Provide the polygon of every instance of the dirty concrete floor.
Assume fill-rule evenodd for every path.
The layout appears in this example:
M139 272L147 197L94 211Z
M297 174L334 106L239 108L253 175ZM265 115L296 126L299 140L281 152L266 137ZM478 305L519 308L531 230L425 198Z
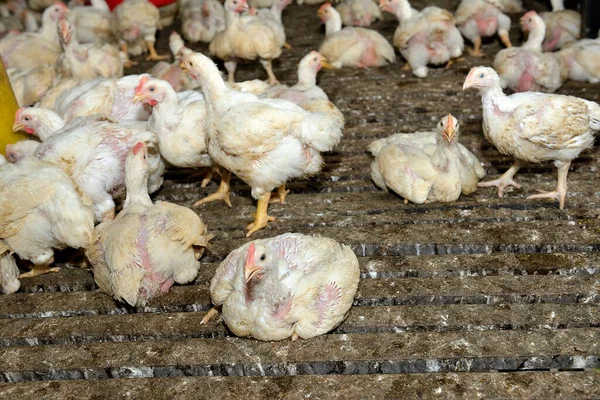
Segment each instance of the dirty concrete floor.
M486 58L468 57L448 70L436 68L422 81L401 70L402 62L382 69L321 71L318 82L347 118L343 142L326 157L324 171L309 180L291 182L287 205L272 205L269 212L278 220L252 238L266 238L289 231L325 235L352 246L359 257L362 275L356 302L347 320L331 334L305 341L268 343L232 337L218 319L203 327L198 323L210 306L208 284L220 260L244 242L244 229L255 206L247 186L234 179L232 209L216 202L196 209L215 235L212 252L202 260L202 271L194 284L174 287L169 294L138 310L116 302L98 291L90 271L66 266L61 272L23 281L20 293L0 297L0 398L211 398L227 395L231 398L357 398L585 398L600 397L600 294L600 229L598 191L598 147L584 153L572 164L566 208L561 212L553 202L525 200L528 195L555 187L556 171L551 164L531 165L516 176L523 187L497 199L495 189L482 189L451 204L407 205L399 197L377 190L369 179L368 143L394 133L431 129L440 117L450 112L461 121L461 142L480 158L492 179L507 168L512 160L498 153L481 135L481 101L475 92L462 93L462 83L471 66L490 65L500 42L491 39L485 45ZM285 83L294 84L298 59L318 46L324 34L314 6L293 6L283 14L291 49L275 62L275 74ZM164 187L154 198L189 206L216 188L216 182L205 189L184 170L169 171ZM600 102L600 86L569 82L559 92ZM237 80L266 78L264 71L255 64L240 66ZM390 14L373 26L391 40L396 23ZM168 29L159 33L158 50L167 51ZM518 15L513 15L512 39L519 44ZM452 9L457 1L436 2Z

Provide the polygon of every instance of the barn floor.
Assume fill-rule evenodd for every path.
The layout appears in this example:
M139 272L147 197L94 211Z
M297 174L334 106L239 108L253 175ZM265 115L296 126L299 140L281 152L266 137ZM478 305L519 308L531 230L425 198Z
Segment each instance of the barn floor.
M599 398L600 394L600 238L598 170L600 166L598 147L586 152L572 164L566 208L561 212L555 202L525 200L528 195L555 187L556 169L550 164L529 166L516 176L524 189L511 191L500 200L493 189L482 189L451 204L414 205L376 189L370 179L367 146L372 140L402 131L429 130L448 111L461 121L461 141L485 163L490 178L509 167L511 159L498 153L482 136L480 100L475 92L462 93L462 83L471 66L491 63L500 43L491 40L484 48L488 55L481 60L469 56L448 70L435 69L422 81L401 70L402 62L384 69L321 71L320 84L347 117L342 143L328 156L322 172L310 180L292 182L287 205L272 205L269 213L278 219L252 239L292 232L323 235L351 246L359 257L362 277L355 303L346 322L329 334L306 341L263 342L232 337L217 318L204 327L198 324L211 305L208 284L219 261L244 242L244 229L255 206L248 189L241 181L233 181L233 209L216 202L196 209L215 235L211 253L203 259L201 273L194 284L172 288L169 294L140 309L130 308L97 291L91 271L65 265L61 272L23 281L20 293L0 296L0 398L113 399L127 398L174 399L211 398L398 398ZM287 84L296 82L296 65L301 56L318 47L323 35L315 6L290 6L284 16L291 46L275 64L275 74ZM216 182L205 189L185 171L169 171L164 187L155 197L187 206L216 189ZM600 87L568 82L559 92L600 102ZM239 67L238 80L266 78L264 71L255 64ZM374 26L391 40L396 23L390 14ZM158 48L166 53L169 30L161 31ZM519 43L518 16L514 16L513 40ZM451 9L457 1L438 1Z

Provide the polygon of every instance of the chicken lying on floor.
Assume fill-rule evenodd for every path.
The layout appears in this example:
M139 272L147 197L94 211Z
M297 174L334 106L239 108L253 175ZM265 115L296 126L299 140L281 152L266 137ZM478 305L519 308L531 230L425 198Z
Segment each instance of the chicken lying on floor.
M113 12L117 20L120 39L121 50L125 53L135 56L148 52L147 60L162 60L170 57L167 55L158 55L155 49L156 34L157 26L159 22L159 9L147 0L125 0L114 9ZM129 60L125 64L126 68L137 63Z
M234 91L227 88L216 66L210 59L199 53L194 53L187 56L181 66L199 81L206 99L207 111L206 121L209 153L217 164L236 175L252 188L252 196L259 201L254 222L247 226L247 237L266 226L275 219L266 214L272 190L278 188L279 201L283 204L286 196L285 183L291 178L310 176L320 171L323 161L320 152L331 150L340 140L342 135L342 122L326 113L310 113L293 103L276 99L260 99L253 94ZM228 190L230 173L225 172L218 192L210 196L211 201L222 199Z
M100 289L110 295L133 306L144 306L148 300L167 292L174 283L188 283L196 278L200 265L199 260L208 244L211 237L207 232L207 228L197 214L185 207L165 202L158 202L153 204L148 194L148 184L149 170L147 149L142 142L136 144L127 156L126 165L126 182L127 196L122 210L113 221L103 222L95 228L91 246L87 249L86 254L93 268L94 278Z
M446 10L433 6L427 7L420 11L413 9L407 0L380 0L380 8L396 15L400 23L394 34L393 42L407 62L414 75L420 78L426 77L429 71L427 65L431 64L436 65L451 64L451 59L461 57L464 47L464 41L455 24L453 15Z
M586 39L580 40L559 51L557 55L563 59L569 71L569 79L580 81L586 81L590 83L600 83L600 38L595 39Z
M435 132L419 132L412 134L397 134L385 139L375 140L368 148L375 158L371 165L371 177L378 187L384 190L391 189L407 200L419 204L433 202L451 202L457 200L461 194L467 195L475 192L478 180L484 177L485 172L476 157L458 141L459 123L450 113L440 121Z
M36 150L40 143L40 141L36 140L22 140L15 143L6 145L5 152L6 156L6 160L11 163L16 163L27 157L33 156Z
M547 28L545 34L545 38L542 46L544 51L548 52L563 48L567 44L575 41L580 38L581 30L581 16L577 11L564 9L564 0L550 0L553 12L544 12L540 14Z
M511 21L510 17L503 13L504 7L499 0L462 0L458 7L454 16L458 28L465 38L469 40L473 43L474 49L469 51L471 55L478 56L484 56L481 51L482 37L490 37L497 33L504 45L510 48L512 45L509 36Z
M59 58L57 67L63 78L69 78L82 79L99 77L112 78L123 77L123 62L118 48L108 43L101 44L95 43L79 44L74 34L73 26L66 20L61 20L58 25L59 34L61 42L63 48L63 52Z
M12 128L14 132L23 131L29 134L37 136L40 140L24 140L11 144L6 144L6 151L7 159L12 163L18 162L24 158L29 157L34 155L40 143L46 140L64 126L64 122L57 114L52 111L35 107L22 107L17 110Z
M120 124L106 116L100 115L81 117L71 121L36 148L35 156L40 159L56 163L68 173L80 188L93 202L95 216L98 221L114 218L115 208L113 193L117 192L125 182L125 160L129 150L139 141L143 141L152 146L153 150L150 159L151 176L149 186L151 192L156 191L162 184L163 179L164 165L156 148L158 140L155 133L149 131L146 125L138 123Z
M330 113L338 118L343 122L344 118L342 113L334 104L330 102L327 95L316 83L317 72L323 67L328 68L332 68L321 54L316 51L312 51L304 57L303 57L298 66L298 83L291 87L284 85L279 85L273 86L259 96L265 98L276 98L290 101L311 112L321 112Z
M343 24L347 26L354 26L367 27L377 20L381 20L382 18L381 12L376 2L372 0L345 0L335 7L340 14Z
M342 29L342 21L339 12L328 3L319 8L318 15L325 24L326 28L326 35L323 43L319 46L319 51L328 61L334 68L351 67L357 67L362 68L388 65L395 62L395 52L393 48L383 36L374 30L358 27L346 27Z
M57 29L57 23L64 18L68 14L69 10L63 3L57 2L56 4L49 7L43 13L43 22L40 31L36 32L28 32L4 37L0 42L0 52L5 68L29 69L39 67L45 65L55 65L62 50L60 44Z
M250 336L259 340L282 340L291 337L293 341L299 338L306 339L327 333L341 323L347 315L358 287L360 273L358 260L350 248L331 239L300 234L289 233L272 238L253 241L231 252L218 268L211 282L210 288L212 301L217 307L222 306L222 317L229 329L237 336ZM205 323L218 312L216 306L201 321Z
M11 85L19 106L33 105L41 99L55 83L58 79L55 66L46 65L34 68L22 70L12 68L7 71Z
M272 60L277 58L281 55L282 47L285 43L285 37L281 38L280 32L262 18L255 16L243 16L239 14L248 9L247 0L226 0L225 4L226 18L226 29L217 33L209 45L209 53L225 61L225 67L228 72L228 82L234 82L238 60L247 60L252 61L258 58L267 73L270 85L278 83L272 69Z
M534 91L554 92L564 83L568 76L568 68L562 58L552 53L542 53L541 47L544 36L545 27L543 21L535 11L530 11L521 18L521 23L524 31L529 31L529 36L526 42L521 46L502 50L497 53L494 60L493 66L501 78L502 88L509 88L515 92Z
M483 131L486 138L503 154L512 155L515 159L514 164L499 178L492 181L479 183L480 187L497 186L499 198L503 196L505 188L509 186L520 187L513 179L518 170L528 162L553 161L558 170L558 181L555 191L529 196L528 199L539 198L550 198L558 200L560 209L563 209L567 192L567 176L570 164L583 150L592 147L594 140L594 132L600 131L600 107L597 103L570 96L530 92L520 93L507 96L502 92L499 75L492 69L484 67L474 67L464 81L463 90L470 88L478 89L482 97L483 109Z
M11 257L15 252L21 259L31 261L34 265L34 269L20 277L30 277L57 270L49 267L53 262L54 249L63 249L67 247L85 248L89 245L93 229L93 211L89 198L81 194L71 179L55 164L29 157L16 164L6 164L0 167L0 255ZM2 265L11 264L10 260L0 261ZM14 280L11 286L15 288Z

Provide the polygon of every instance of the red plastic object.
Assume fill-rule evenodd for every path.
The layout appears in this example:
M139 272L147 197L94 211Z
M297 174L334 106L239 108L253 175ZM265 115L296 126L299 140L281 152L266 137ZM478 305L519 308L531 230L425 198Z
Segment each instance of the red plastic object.
M160 8L160 7L172 4L176 2L178 0L149 0L151 3ZM124 1L122 0L106 0L106 2L109 7L111 11L118 5Z

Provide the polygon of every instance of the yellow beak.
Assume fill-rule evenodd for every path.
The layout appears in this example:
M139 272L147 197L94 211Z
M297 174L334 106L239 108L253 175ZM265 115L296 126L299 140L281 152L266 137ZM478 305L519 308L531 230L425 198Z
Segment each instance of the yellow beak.
M322 9L320 9L317 11L317 15L320 17L322 17L324 13L323 13Z
M142 94L135 94L133 100L134 103L137 103L141 101L145 100L145 96Z
M24 125L16 121L15 121L12 127L13 132L17 132L23 130L24 126Z
M451 142L455 135L455 133L456 133L452 123L453 116L452 118L451 114L448 114L448 120L450 125L446 128L443 132L446 138L449 142Z
M185 66L183 62L180 64L180 68L181 68L183 72L188 73L189 73L189 69Z
M322 68L327 69L336 69L335 67L328 63L325 57L322 57L321 61L320 63Z

